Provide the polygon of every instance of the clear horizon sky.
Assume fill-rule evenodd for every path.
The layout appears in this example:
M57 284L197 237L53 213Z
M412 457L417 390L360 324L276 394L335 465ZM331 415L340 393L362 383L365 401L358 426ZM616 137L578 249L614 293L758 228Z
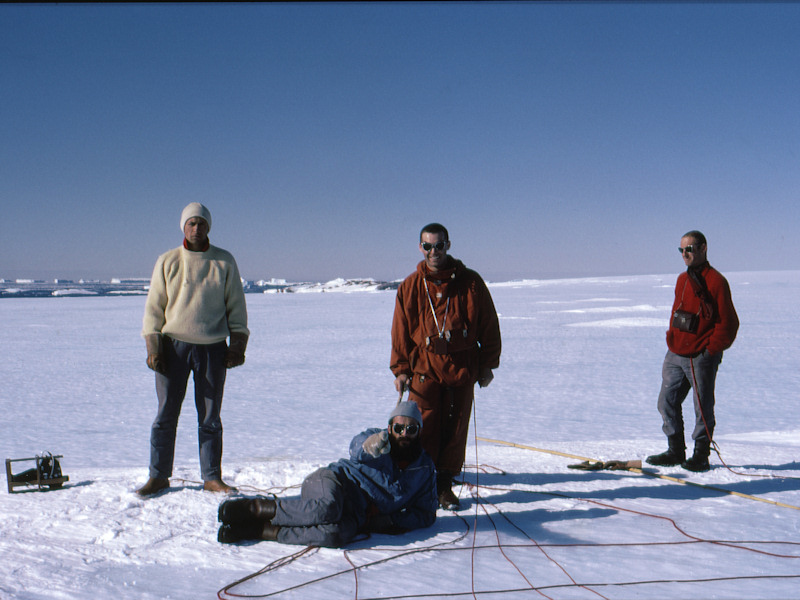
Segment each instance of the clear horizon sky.
M450 230L451 252L490 281L679 272L684 267L676 248L683 232L698 228L708 236L710 263L724 271L800 269L800 3L501 2L497 3L0 4L0 278L73 278L150 277L157 255L180 244L179 213L189 201L203 202L212 212L211 242L233 252L244 278L324 281L338 277L395 280L410 273L421 256L417 249L419 228L438 220Z

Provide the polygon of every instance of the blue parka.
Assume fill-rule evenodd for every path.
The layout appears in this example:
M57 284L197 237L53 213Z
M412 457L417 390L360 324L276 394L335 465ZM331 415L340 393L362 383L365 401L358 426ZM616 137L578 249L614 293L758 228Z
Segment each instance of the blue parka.
M363 450L363 443L369 436L383 430L376 428L370 428L354 437L350 445L350 459L341 459L327 467L337 475L338 480L355 484L345 486L350 505L357 510L362 525L366 522L368 514L376 509L378 514L389 516L393 525L408 530L429 527L434 523L438 506L436 491L436 473L434 463L428 454L422 451L418 458L402 470L393 460L390 453L374 458Z

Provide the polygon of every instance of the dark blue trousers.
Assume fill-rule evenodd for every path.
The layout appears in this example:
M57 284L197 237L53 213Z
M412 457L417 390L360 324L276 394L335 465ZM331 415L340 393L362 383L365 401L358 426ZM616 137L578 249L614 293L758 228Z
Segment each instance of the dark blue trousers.
M224 341L210 345L189 344L163 336L163 346L167 369L167 374L155 373L155 384L158 400L158 411L151 430L150 478L169 478L172 474L177 426L182 404L186 393L189 374L193 374L198 425L199 454L202 480L207 481L221 479L222 434L223 430L220 416L226 372L224 358L227 346Z
M300 497L278 499L275 517L271 520L272 524L281 526L276 540L282 543L334 547L338 547L346 544L358 534L360 523L364 522L364 514L351 499L355 495L361 495L360 489L353 483L348 480L340 481L332 471L326 468L321 468L308 475L303 482Z
M715 380L718 368L722 359L722 352L711 356L706 350L695 358L683 357L668 351L662 367L662 383L657 406L663 420L662 430L668 438L673 435L684 436L684 427L682 411L682 405L690 389L694 389L695 420L691 439L712 441L715 424Z

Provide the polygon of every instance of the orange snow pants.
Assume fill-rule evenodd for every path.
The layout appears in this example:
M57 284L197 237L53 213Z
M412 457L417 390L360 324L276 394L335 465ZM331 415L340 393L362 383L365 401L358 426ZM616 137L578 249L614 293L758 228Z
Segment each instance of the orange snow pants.
M409 400L416 401L423 418L423 426L421 434L421 442L424 449L433 459L438 472L454 476L460 473L464 462L471 410L474 397L474 384L457 387L450 387L439 383L428 377L415 374L410 384Z

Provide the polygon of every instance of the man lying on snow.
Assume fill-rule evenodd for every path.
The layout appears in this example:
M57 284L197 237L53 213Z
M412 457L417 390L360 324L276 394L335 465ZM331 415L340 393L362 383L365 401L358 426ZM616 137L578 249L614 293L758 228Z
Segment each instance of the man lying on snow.
M422 449L420 438L422 416L415 402L400 402L390 415L388 429L371 428L355 436L350 445L350 459L342 459L312 473L303 480L300 497L282 499L248 498L228 500L220 505L218 515L221 525L217 538L222 543L235 543L245 540L267 540L290 544L338 547L346 544L362 532L399 533L433 525L438 505L436 490L436 472L432 459Z

